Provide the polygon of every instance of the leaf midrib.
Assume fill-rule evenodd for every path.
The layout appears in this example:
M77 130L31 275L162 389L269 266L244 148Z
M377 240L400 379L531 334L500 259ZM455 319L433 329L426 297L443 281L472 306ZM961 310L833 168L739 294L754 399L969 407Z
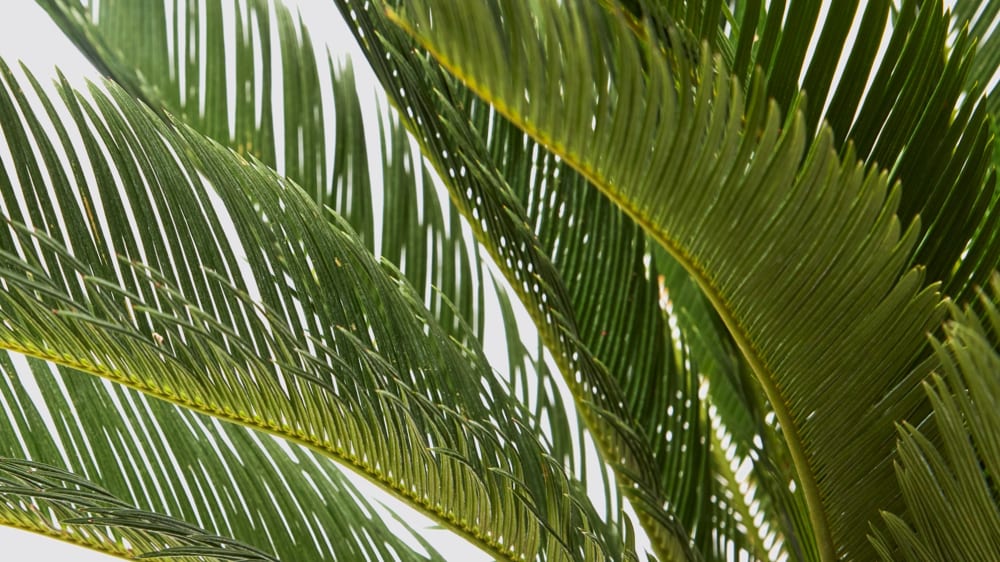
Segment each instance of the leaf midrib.
M346 452L339 451L306 434L301 435L284 431L280 422L266 419L263 424L250 416L244 416L220 406L214 406L202 400L197 401L181 397L174 393L166 393L156 387L135 380L113 370L55 352L22 346L5 341L0 344L0 348L80 371L90 375L100 377L193 411L276 436L322 454L347 467L381 489L407 504L419 506L424 514L471 543L491 556L512 562L523 562L492 538L474 528L461 525L460 519L414 493L407 488L394 486L394 481Z

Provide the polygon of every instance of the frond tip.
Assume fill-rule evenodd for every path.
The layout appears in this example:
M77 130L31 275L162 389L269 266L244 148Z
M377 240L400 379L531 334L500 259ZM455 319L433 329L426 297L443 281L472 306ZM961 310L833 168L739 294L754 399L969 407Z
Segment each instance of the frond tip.
M786 108L786 117L759 86L747 92L706 47L695 69L684 51L641 42L622 18L591 3L410 0L393 17L447 69L501 113L589 179L594 186L619 205L693 275L729 328L773 406L799 475L822 559L865 557L872 554L864 534L880 508L900 501L887 460L892 456L893 422L914 407L916 381L908 364L926 347L924 333L938 324L944 312L936 285L925 284L923 270L906 265L920 232L919 220L903 225L896 215L902 194L877 167L865 165L850 148L839 155L828 127L811 139L799 107Z

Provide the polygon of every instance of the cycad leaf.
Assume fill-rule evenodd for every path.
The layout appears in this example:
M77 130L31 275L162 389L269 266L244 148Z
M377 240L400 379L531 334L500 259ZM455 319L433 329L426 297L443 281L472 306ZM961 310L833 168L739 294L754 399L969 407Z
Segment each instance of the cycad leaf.
M810 2L741 2L732 15L724 2L658 2L641 0L630 11L651 18L652 24L702 38L717 48L728 71L742 81L746 89L761 88L783 108L798 107L803 112L809 135L825 122L833 132L834 144L843 155L851 146L861 160L887 168L890 182L901 180L904 185L898 213L904 223L920 215L925 229L911 261L925 267L928 280L942 282L941 292L961 302L970 299L976 287L985 284L1000 259L993 241L1000 231L994 207L998 194L989 156L992 140L987 109L994 102L982 103L981 95L998 64L986 44L977 51L973 38L985 39L996 9L986 7L971 32L962 25L979 8L980 2L957 3L957 28L941 2L904 1L898 6L888 0L834 0ZM800 104L801 95L809 96L810 104Z
M28 459L65 470L100 483L116 497L139 508L194 523L212 533L235 538L282 559L339 560L373 559L397 554L407 560L443 560L430 546L422 545L428 556L417 554L411 546L419 539L392 531L379 519L373 507L330 460L300 447L283 449L276 441L231 424L213 423L212 419L64 367L56 374L49 363L29 359L30 368L16 369L10 358L4 355L0 406L9 414L0 419L0 456ZM37 408L27 386L36 387L44 406Z
M34 462L0 457L0 523L17 527L78 544L96 550L128 559L171 560L182 562L236 561L257 562L276 562L275 558L262 551L236 541L208 534L197 527L179 520L139 510L85 479L60 469Z
M942 314L934 289L924 288L920 270L903 271L919 232L915 224L902 232L894 213L900 196L877 170L865 170L850 150L838 159L829 130L822 131L807 152L804 120L795 110L784 124L757 89L743 103L742 89L706 51L698 69L687 67L685 56L663 56L659 49L645 49L622 20L588 5L525 4L462 3L413 0L397 18L447 67L504 114L583 173L641 224L694 275L735 336L768 395L789 445L808 500L821 557L864 557L870 548L861 537L879 507L898 502L886 461L892 453L892 421L908 413L919 399L907 366L923 346L923 335ZM563 56L571 48L578 56Z
M598 519L591 522L587 500L518 420L520 411L474 349L460 347L435 324L407 284L389 266L380 267L342 221L330 220L300 189L259 165L239 159L186 128L166 125L111 84L108 95L92 88L93 103L63 87L64 107L55 108L45 90L36 89L59 139L67 167L37 121L38 114L20 95L20 82L6 72L0 98L5 143L15 156L16 185L4 170L3 200L25 204L4 206L11 223L3 235L3 321L0 338L4 346L119 382L194 409L280 435L337 459L499 557L555 560L620 557L620 547ZM87 160L78 160L59 112L66 111L83 141ZM39 145L48 177L35 166L29 139ZM87 182L82 161L92 168L95 180Z
M653 456L653 467L668 503L703 555L713 560L725 555L715 547L741 548L755 541L730 515L718 517L719 503L702 491L717 483L706 462L714 448L707 423L707 404L699 391L699 365L686 366L684 343L671 334L670 320L661 308L660 270L674 262L650 259L651 244L641 229L599 192L587 188L587 180L549 151L542 150L507 120L477 102L470 103L476 129L492 131L486 142L499 170L519 198L539 238L539 244L566 285L582 344L605 366L615 385L622 389L627 410ZM795 530L783 525L774 525L786 534L796 534ZM682 332L693 325L680 324ZM676 354L662 353L676 348ZM787 481L779 488L788 489Z
M982 295L985 318L981 319L968 308L963 313L955 308L953 321L946 325L947 342L935 344L942 375L935 374L924 386L934 407L933 424L938 435L936 443L924 435L927 428L919 429L908 424L900 427L899 460L896 468L906 503L907 513L900 515L885 513L886 531L876 529L874 542L884 560L897 559L930 561L941 560L988 560L1000 557L1000 488L996 485L1000 471L1000 419L996 406L1000 398L1000 363L996 335L1000 329L1000 279L994 277L991 296Z
M793 470L790 456L783 438L773 422L774 414L753 378L753 374L722 321L690 275L661 249L654 254L664 276L664 295L689 351L691 367L701 374L708 388L705 406L710 413L713 463L713 485L718 488L710 496L727 500L739 518L738 524L747 527L748 545L760 550L766 537L760 538L765 522L775 542L781 540L781 548L792 560L808 560L817 558L808 512ZM736 471L746 462L751 468L744 479L736 479ZM777 558L776 554L770 550L760 559ZM753 496L747 498L744 489L754 489ZM757 517L762 517L760 524L754 524Z

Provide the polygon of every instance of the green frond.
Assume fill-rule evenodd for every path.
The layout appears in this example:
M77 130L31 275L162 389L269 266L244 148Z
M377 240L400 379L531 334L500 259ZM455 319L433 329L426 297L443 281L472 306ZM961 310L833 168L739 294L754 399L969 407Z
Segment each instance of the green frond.
M282 448L276 441L231 424L215 423L212 419L73 370L30 359L18 369L6 353L0 360L4 376L0 382L0 407L9 414L0 419L0 456L43 463L98 482L117 498L140 509L194 523L211 534L235 538L282 559L339 560L374 559L396 553L408 560L444 560L429 545L420 543L420 538L391 529L377 516L376 510L329 459L299 447ZM28 387L36 388L41 402L36 405ZM417 554L411 545L420 544L427 555ZM294 523L286 520L287 514L295 514Z
M714 546L739 547L748 542L744 530L712 520L720 502L712 502L710 494L701 493L712 485L711 473L707 469L712 447L706 422L707 405L699 391L698 366L685 367L683 344L674 341L668 316L661 310L661 261L650 259L651 244L641 229L600 193L587 187L587 180L550 152L541 149L508 121L478 101L472 101L470 112L478 129L492 131L486 143L502 174L518 197L539 238L539 248L550 257L569 294L582 344L605 366L615 385L621 388L632 423L640 431L653 458L654 469L667 502L703 554L712 560L721 556ZM694 478L700 483L685 483L681 477Z
M460 346L435 323L419 297L393 268L378 264L341 219L320 209L302 190L257 163L241 160L188 128L167 125L112 84L91 90L89 99L61 86L63 104L57 105L42 87L32 88L49 118L42 128L38 112L23 96L22 82L5 69L0 99L4 138L14 157L14 169L0 175L4 201L25 201L3 207L10 227L2 232L3 320L0 335L2 346L110 379L187 407L285 437L337 459L500 558L558 560L612 558L621 548L601 521L589 521L588 501L518 419L520 410L480 356ZM69 143L69 127L82 138L82 152ZM46 166L45 175L35 164L34 143Z
M904 223L920 215L924 229L911 263L925 267L928 280L942 282L941 292L961 302L969 299L1000 263L1000 256L992 242L1000 232L994 208L998 193L990 157L992 138L987 107L981 98L996 65L987 47L976 49L975 39L984 35L995 11L986 7L971 34L962 24L979 7L979 2L958 3L959 18L956 28L941 2L903 1L898 9L892 1L831 0L824 2L742 2L734 15L720 2L664 2L650 0L623 3L629 13L648 18L650 27L662 28L668 24L677 36L704 39L722 59L722 65L750 91L759 87L783 109L796 108L803 113L808 137L825 124L833 131L834 144L843 155L852 148L861 160L888 169L890 182L902 181L903 187L898 213ZM697 39L684 39L688 60L692 49Z
M692 272L729 327L765 389L790 448L809 506L822 558L865 556L864 530L879 508L899 502L886 461L892 454L892 422L910 412L918 403L908 365L923 349L923 333L935 326L943 311L933 287L924 287L921 270L904 270L919 233L916 223L904 231L895 215L900 195L877 170L863 168L852 151L838 158L828 129L810 143L802 116L793 109L784 123L759 87L744 98L741 87L708 52L702 52L699 69L687 66L686 58L644 48L624 21L587 5L560 6L544 1L533 6L484 3L455 4L414 0L396 18L448 68L497 109L576 168L627 211ZM583 55L566 58L563 48Z
M369 250L399 266L445 329L458 322L453 307L476 329L474 333L482 338L484 282L478 260L472 259L455 213L439 203L433 180L421 158L412 155L405 131L394 116L366 124L351 62L341 63L328 53L330 46L313 40L302 15L273 0L214 0L203 7L194 4L165 2L121 2L103 7L75 0L41 0L41 4L98 69L129 92L139 92L143 100L242 155L251 156L302 186L318 204L328 206L349 222ZM379 154L380 167L369 171L369 153ZM382 140L380 146L368 146L370 130ZM377 190L373 190L372 176L382 178ZM376 201L382 220L375 221Z
M1000 449L996 440L1000 432L1000 418L996 406L1000 396L1000 357L996 335L1000 329L1000 278L994 277L991 294L981 296L986 318L979 318L969 306L963 313L955 309L952 322L946 325L947 341L935 345L941 373L934 375L923 385L933 406L934 440L925 435L930 428L919 428L906 424L899 428L899 455L896 470L906 502L906 512L899 515L884 512L885 530L875 525L873 541L884 560L988 560L1000 557L1000 491L996 479L1000 472Z
M251 562L277 562L274 558L265 552L233 540L208 534L197 527L176 519L137 509L83 478L57 468L34 462L0 457L0 523L49 536L123 558L183 562L202 562L236 560Z
M598 358L588 347L591 338L597 342L608 320L628 322L628 310L640 311L637 322L661 322L657 308L640 308L655 291L655 278L644 275L640 284L603 263L594 274L586 263L558 264L546 254L562 244L557 226L540 241L533 229L557 216L562 204L552 206L546 197L555 193L547 182L566 168L551 160L547 163L533 161L534 143L485 109L434 64L415 51L409 38L387 20L381 3L346 0L337 3L387 93L421 145L426 158L436 167L456 206L525 305L574 396L578 410L595 439L604 459L615 468L619 486L635 505L642 523L660 552L674 551L675 556L690 557L686 533L663 507L671 502L659 489L660 475L642 431L632 419L623 395L614 377L625 377L625 372L611 373L602 361L619 361L610 354ZM643 299L625 304L626 311L613 304L595 318L583 318L574 307L603 286L626 298L625 289L642 285ZM630 260L635 260L647 243L631 223L620 220L621 231L602 239L591 237L610 248L631 247ZM562 276L574 271L588 271L574 296ZM600 230L595 222L574 235L580 241ZM599 199L586 203L596 205L598 216L606 216L611 207ZM590 213L582 202L565 209ZM628 350L629 356L642 356L642 346ZM559 178L578 185L582 178ZM629 273L636 271L635 261L627 265ZM514 154L502 154L511 147L519 147ZM622 350L620 342L607 350ZM644 376L660 375L649 370Z
M661 265L665 295L690 354L691 367L701 374L707 387L706 406L710 411L714 483L719 489L712 493L718 498L727 498L740 518L740 525L750 526L755 518L763 517L758 530L762 532L765 522L775 542L781 541L781 549L793 560L817 559L811 526L801 489L792 466L791 458L779 429L773 422L774 414L754 379L753 374L723 322L690 275L661 248L656 248L654 262ZM745 463L752 467L743 482L736 479L733 466L739 467ZM744 485L754 490L752 498L746 498L741 490ZM769 552L760 559L776 558Z
M313 194L316 201L336 209L359 232L365 244L383 258L398 265L444 329L471 348L479 346L467 340L470 333L484 337L484 293L491 289L484 283L476 245L469 249L457 213L442 207L435 193L435 181L420 158L414 157L397 117L378 112L381 146L367 146L366 130L375 128L364 121L350 65L341 69L331 62L329 72L333 87L333 121L311 108L328 106L328 100L307 92L322 91L327 82L317 79L316 64L323 45L314 46L307 29L281 5L267 2L216 2L204 12L191 5L176 5L165 19L168 3L126 4L109 13L77 2L46 3L46 8L96 65L129 91L143 91L146 102L166 109L188 124L245 155L248 147L257 147L252 154L273 167L279 167ZM185 28L188 35L200 27L219 34L227 26L228 3L238 17L236 41L226 37L224 50L199 41L177 47L181 52L166 60L153 41L137 52L127 47L141 40L139 34L170 35L170 29ZM217 99L219 111L210 112L197 104L185 104L180 75L201 79L199 67L215 68L236 66L243 92L258 92L261 96L239 95L232 104L225 95L226 84L210 79L197 82L205 98ZM533 418L524 417L524 422L557 436L552 443L554 457L561 460L572 458L572 440L559 438L570 433L566 411L557 393L549 391L539 403ZM313 166L301 170L280 166L274 149L262 150L258 147L276 145L272 123L284 121L286 132L305 129L307 138L318 137L321 142L308 144L313 150L304 156ZM372 199L381 202L381 236L372 236ZM225 114L246 128L235 138L225 130ZM334 129L333 154L323 152L322 131ZM296 162L302 147L287 145L283 163ZM513 355L525 353L520 339L508 339L508 349ZM381 167L368 171L368 152L380 153ZM382 190L373 195L369 176L376 174L383 179ZM135 77L152 76L159 80L155 88L144 87ZM320 183L331 159L334 171L326 186ZM282 55L280 64L273 64L268 53L279 49ZM539 372L539 381L554 389L546 371ZM271 33L271 20L276 18L283 23ZM281 88L283 103L269 93ZM255 62L262 65L263 72L249 72ZM610 522L620 516L620 512L604 514ZM248 123L246 116L261 115ZM577 476L584 476L581 464Z

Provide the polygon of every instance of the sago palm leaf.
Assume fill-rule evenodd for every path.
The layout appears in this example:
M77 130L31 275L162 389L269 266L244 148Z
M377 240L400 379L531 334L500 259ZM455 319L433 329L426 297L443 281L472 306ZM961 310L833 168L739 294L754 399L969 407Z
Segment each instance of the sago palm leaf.
M980 318L969 307L965 311L953 310L953 321L945 328L949 338L943 343L935 342L942 375L936 375L923 385L934 406L934 421L941 443L934 443L919 429L909 424L900 427L899 460L896 468L908 510L900 515L884 512L885 524L877 526L874 542L883 560L935 561L956 559L971 560L988 560L1000 557L1000 488L996 485L1000 471L1000 418L996 406L1000 397L1000 359L997 336L1000 331L1000 280L994 277L991 294L982 296L986 317Z
M533 159L539 150L496 115L477 110L468 93L441 75L440 70L415 54L409 41L388 23L378 3L341 2L341 9L391 98L423 144L425 154L438 167L456 205L471 222L479 240L487 247L527 306L567 380L605 456L615 468L622 487L634 503L658 553L686 556L686 540L663 506L687 504L687 499L666 497L659 489L665 468L677 468L662 456L658 467L651 457L670 429L684 426L681 414L649 432L655 442L640 441L646 432L630 418L633 414L615 380L633 379L637 388L647 381L669 380L669 363L655 356L661 339L646 336L645 344L630 340L626 325L663 326L660 310L646 305L655 303L657 276L642 268L644 240L636 236L637 230L628 222L613 218L611 224L580 220L588 215L614 217L602 198L580 198L570 203L555 190L556 182L578 187L584 181L555 160L526 162L519 153ZM608 249L607 256L616 256L619 248L629 248L632 263L623 268L614 259L603 263L572 262L573 258L551 263L545 251L557 255L562 247L570 257L577 255L590 243ZM731 537L742 546L740 522L721 522L717 530L703 529L701 535L707 543L720 536ZM579 316L575 304L613 300L601 292L622 295L622 299L588 317ZM561 216L565 212L569 227L552 226L547 239L537 241L531 227L544 231L546 222ZM630 363L616 356L643 358L621 371L609 372L600 361ZM701 426L690 426L699 449L709 445ZM586 345L603 342L605 354L596 358ZM572 279L575 294L569 293L560 276ZM704 452L690 451L690 459L704 458ZM466 115L472 115L479 128L470 128ZM488 141L484 147L478 131L484 131ZM634 289L642 298L631 298L629 291ZM711 512L718 506L698 506Z
M275 156L274 122L286 122L285 162L296 162L304 150L308 167L296 169L289 165L284 169L314 193L317 201L337 208L362 234L367 244L391 261L399 264L444 328L452 327L462 316L475 323L474 332L482 336L484 283L478 267L473 267L455 213L442 213L429 176L411 154L394 118L383 128L382 165L379 170L385 181L381 237L371 235L372 204L361 113L350 72L339 71L330 63L334 97L335 124L330 121L327 101L321 94L327 83L316 75L316 54L307 29L280 4L236 1L229 10L237 14L235 42L226 42L225 49L211 41L180 42L169 58L155 49L162 49L170 30L181 36L198 37L207 28L207 36L222 35L228 11L223 1L201 14L196 7L176 5L167 13L165 5L129 3L88 7L72 2L43 2L44 7L100 68L140 97L181 117L190 125L212 133L241 153L251 152L273 166L281 164ZM558 393L550 393L534 416L523 421L549 434L568 435L569 423ZM226 84L198 68L218 69L231 65L238 69L239 93L254 92L264 96L238 95L235 101L226 98ZM326 162L320 131L334 124L336 136L332 184L323 185ZM185 96L182 76L196 83L202 98L216 100L211 105ZM522 361L525 352L519 339L508 339L508 349L514 361ZM557 458L569 458L570 440L555 439L553 453ZM318 142L294 143L297 131L314 131L305 136ZM227 128L227 113L239 130L234 138ZM454 337L465 338L469 331L457 326L451 332ZM283 53L280 65L269 58L271 50ZM271 31L270 20L279 20L276 33ZM263 73L248 70L262 63ZM283 91L282 95L270 96L275 87ZM137 51L130 47L139 41L144 46ZM146 43L145 36L162 37Z
M607 369L608 375L624 394L626 410L642 433L651 452L658 481L676 516L693 537L700 551L711 558L726 557L716 546L742 548L761 542L741 497L716 492L717 501L710 501L711 495L702 492L719 484L719 475L709 469L713 454L724 455L711 441L707 417L707 404L700 395L699 366L691 363L684 339L673 335L669 316L661 308L663 261L650 259L650 245L642 231L598 192L586 189L586 180L548 151L542 150L504 118L472 102L470 112L478 129L493 131L486 143L503 176L524 206L526 214L538 236L539 248L550 258L557 273L565 282L582 343ZM787 490L787 479L780 487Z
M673 30L684 37L701 37L717 50L730 73L740 79L746 91L759 87L783 109L800 108L810 135L823 122L833 131L834 144L843 155L850 146L862 160L888 169L890 182L898 180L904 184L898 214L904 222L921 215L924 230L911 262L926 267L928 279L942 282L941 292L963 302L973 296L975 287L986 283L999 257L992 241L999 229L997 214L990 212L996 201L996 186L985 155L991 136L987 107L979 99L995 66L982 49L977 57L974 38L985 37L985 22L970 33L959 19L956 30L939 2L905 1L896 11L891 1L834 0L827 2L742 2L733 14L722 2L624 2L633 18L647 17L656 28ZM688 39L684 50L689 55L698 39ZM983 15L992 22L989 7ZM800 103L803 92L810 103ZM879 49L885 37L885 52Z
M977 279L982 279L996 260L996 253L989 243L996 230L996 221L986 222L987 211L992 200L993 182L984 180L986 161L980 157L988 137L982 108L972 103L964 104L962 113L951 120L934 120L929 117L937 114L932 111L924 112L920 105L924 101L919 95L896 100L889 116L876 96L867 105L871 110L861 112L867 120L866 128L857 127L859 140L872 145L884 123L889 123L900 138L878 144L879 154L892 156L888 160L899 158L899 153L906 157L893 168L894 176L906 175L927 180L903 193L901 208L905 217L912 216L914 203L929 213L931 226L924 237L925 242L913 258L914 262L927 263L931 275L946 280L945 290L956 296L968 291ZM915 25L912 17L893 29L896 46L907 46L901 51L897 48L881 67L882 82L893 76L898 77L889 83L896 89L880 87L880 91L897 92L902 83L898 76L913 76L925 90L934 87L939 73L941 83L960 84L964 66L969 59L966 44L958 40L955 49L962 55L953 57L945 73L913 71L914 52L941 53L942 57L946 51L947 20L931 7L920 11L919 25ZM360 34L362 44L374 45L369 56L375 66L406 66L408 48L397 40L393 34L381 28L378 14L372 14L372 5L359 2L350 13L350 17L364 31ZM410 114L424 117L417 129L433 128L427 114L420 111L427 105L440 106L457 97L455 103L460 109L464 103L462 96L421 96L421 88L396 77L387 70L382 76L389 92L401 92L396 102ZM490 221L489 205L476 204L484 195L460 189L453 190L453 196L467 199L476 220ZM952 87L935 90L933 106L952 104L961 93ZM804 56L806 44L792 45L795 41L785 41L778 60ZM798 8L789 15L790 26L802 18L808 18L812 7ZM873 52L854 56L854 71L860 65L873 63ZM431 79L423 89L454 92L458 91ZM447 135L461 126L452 122L442 131L424 133L427 137ZM835 45L839 33L846 30L824 33L822 45ZM869 19L888 14L888 5L880 5L870 9ZM497 135L497 120L480 127L491 139ZM828 81L832 78L831 72L810 70L810 75L815 74L814 84L820 79ZM852 12L841 5L832 8L840 22ZM856 87L859 74L849 76L853 83L840 96L850 101L851 88ZM420 64L410 64L401 75L421 74ZM590 316L580 317L576 315L573 323L584 329ZM929 116L916 120L888 119L909 114ZM594 280L606 281L608 276L594 275L581 281L581 285ZM953 266L963 249L967 258L958 269ZM955 153L959 158L951 158L952 150L958 138L964 143ZM365 37L379 36L383 47L380 53L378 42L368 42ZM532 199L523 200L530 218L538 216L531 214ZM934 146L924 141L912 142L924 138L939 139L940 143ZM782 11L775 11L772 20L782 24ZM583 342L589 346L599 347L586 338L586 332L581 329ZM868 20L866 40L876 35L871 33L872 22ZM498 229L491 227L492 233L480 238L496 238ZM782 26L771 24L771 35L779 32ZM690 45L684 45L685 56L691 57ZM909 139L911 146L899 144L900 139ZM622 372L610 369L610 376L620 376ZM907 13L915 13L915 5L909 4ZM772 66L778 74L784 63ZM457 183L476 181L458 178ZM610 355L596 354L602 361ZM829 58L821 56L816 59L821 63ZM946 194L948 205L940 204ZM707 17L702 22L720 21ZM764 88L771 88L771 83L764 81ZM540 221L536 217L533 222L539 228ZM971 243L964 249L965 241L972 239ZM839 146L847 146L846 142L838 141ZM564 272L556 260L557 270ZM463 141L476 142L462 136ZM435 145L433 137L427 145ZM508 234L502 230L501 240ZM862 134L876 135L869 139ZM814 120L814 114L810 113L807 117ZM572 214L575 207L567 206ZM568 283L571 290L575 288L573 283ZM599 268L588 266L587 271ZM548 328L543 324L541 328L544 332ZM935 245L940 240L948 243ZM958 196L947 195L957 191ZM430 150L431 159L436 151ZM541 284L543 289L549 284Z
M0 404L7 415L0 419L0 456L43 463L101 483L116 498L147 511L194 523L214 534L238 539L280 559L350 560L386 557L394 553L408 560L444 560L427 544L421 545L430 558L412 550L419 539L392 531L380 520L375 509L330 460L300 447L283 448L273 439L230 424L214 423L212 419L64 367L57 368L32 358L18 367L4 356ZM35 405L28 387L36 387L43 404ZM123 546L101 542L96 547L105 551ZM26 526L8 519L5 523Z
M228 539L207 534L196 527L179 520L139 510L88 481L72 474L43 464L0 457L0 520L5 524L16 526L120 557L185 562L201 562L235 560L251 562L276 562L268 553Z
M40 3L99 68L131 92L240 152L251 154L289 174L314 195L317 202L337 209L361 234L368 247L401 268L440 323L454 337L465 340L469 332L463 321L471 323L474 335L483 337L485 292L492 289L483 280L476 247L468 249L457 214L442 208L435 194L433 179L419 160L411 156L406 138L394 117L379 117L381 145L366 147L365 126L349 66L341 70L332 62L322 63L324 47L312 43L308 29L280 3L257 1L215 2L203 13L196 6L165 3L122 3L97 6L59 0ZM540 371L540 385L552 387L524 422L553 437L553 456L572 461L571 421L546 371ZM372 236L372 197L367 160L369 151L381 153L381 167L376 169L386 188L374 197L381 205L381 232ZM236 24L235 40L227 36L224 46L211 41L176 42L169 57L163 52L172 37L223 36L227 24ZM227 85L211 69L236 68L238 96L233 101L226 96ZM528 359L519 337L506 339L512 362L521 364ZM322 130L334 129L333 158L324 152ZM284 122L286 136L274 135L274 123ZM535 396L531 385L518 386L524 397ZM322 92L333 85L333 108ZM201 95L185 97L193 81ZM281 52L281 61L272 60L271 52ZM582 460L574 464L585 478ZM332 159L334 175L325 176ZM329 65L329 82L321 76ZM229 13L237 14L235 23L226 18ZM292 161L310 164L294 168ZM146 42L147 35L161 39ZM235 135L228 127L237 124ZM216 101L199 103L200 98Z
M165 124L112 85L108 94L92 88L93 103L62 86L64 105L44 105L59 144L53 146L14 76L6 72L0 106L6 144L14 155L16 177L5 170L3 190L5 207L10 226L3 236L4 321L0 339L5 347L98 375L191 408L282 436L340 461L454 529L499 558L616 559L624 556L620 541L592 512L588 500L519 420L522 414L476 349L460 346L440 329L401 276L387 265L379 266L346 225L327 216L304 192L257 164L241 160L187 128ZM66 125L82 137L85 159L76 155ZM32 143L37 143L47 168L45 174L34 164ZM52 101L43 89L34 89L41 101Z
M905 270L920 229L915 223L903 232L895 215L900 195L877 170L864 168L851 150L838 158L828 129L809 142L804 120L793 108L784 123L759 86L746 97L718 60L703 50L698 68L689 66L687 54L644 47L624 21L589 5L560 6L545 1L529 6L478 2L455 4L414 0L397 18L443 63L494 106L573 165L626 210L694 274L748 357L776 412L803 483L821 555L825 558L866 556L865 528L880 507L898 502L886 460L892 455L892 422L911 413L919 404L915 379L908 367L923 347L922 333L934 327L942 312L933 287L925 287L921 270ZM565 57L568 49L582 55Z

